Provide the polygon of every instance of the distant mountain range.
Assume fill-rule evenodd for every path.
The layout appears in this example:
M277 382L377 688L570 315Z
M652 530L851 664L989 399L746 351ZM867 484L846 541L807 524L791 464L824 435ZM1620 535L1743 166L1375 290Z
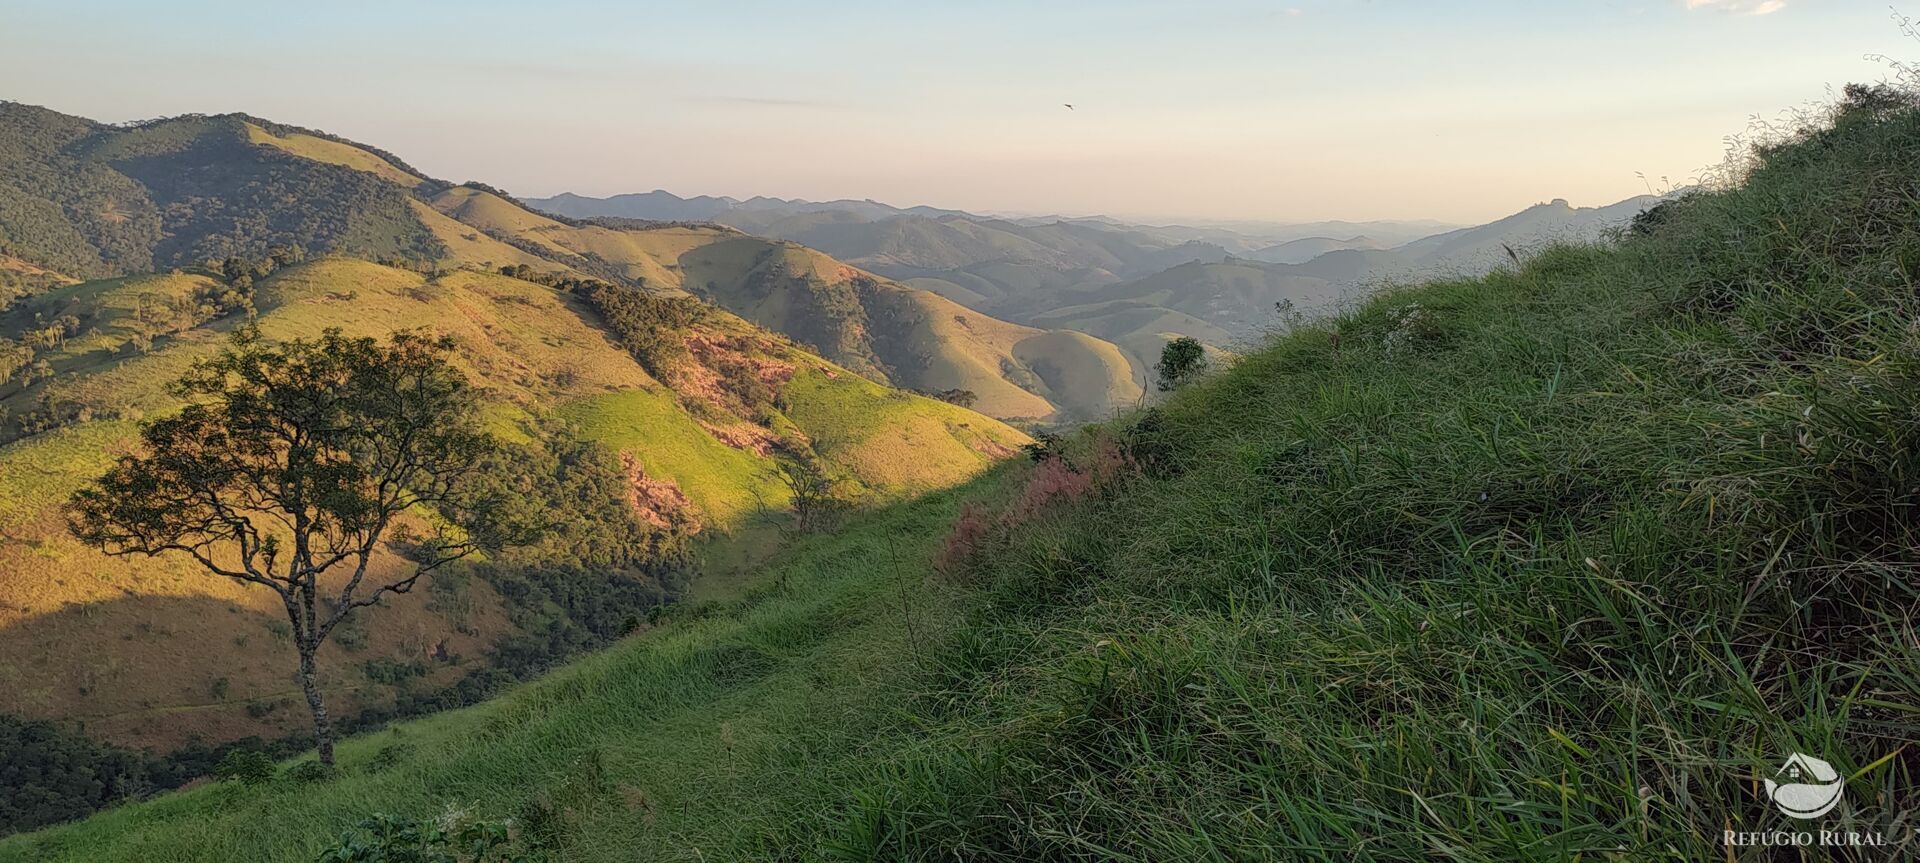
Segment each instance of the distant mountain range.
M1161 344L1174 336L1190 336L1220 347L1244 339L1272 321L1280 300L1305 311L1338 300L1374 283L1442 274L1483 272L1554 241L1589 241L1659 200L1645 195L1603 207L1577 208L1559 198L1485 225L1461 227L1432 222L1323 222L1294 225L1235 223L1230 227L1137 225L1106 217L998 217L930 207L901 208L873 201L817 202L771 198L681 198L664 190L600 199L567 194L526 203L564 216L707 220L763 237L797 242L912 287L923 288L965 306L1022 324L1078 331L1119 344L1137 368L1150 368Z
M980 214L928 206L898 207L869 199L816 201L758 196L742 200L724 196L698 196L684 198L663 190L598 198L564 193L552 197L523 199L527 204L551 213L578 218L610 217L670 221L710 221L765 236L777 226L789 230L812 223L810 219L783 225L789 216L829 214L834 222L875 222L902 216L919 216L934 219L957 217L977 222L1000 222L1022 227L1067 224L1126 231L1151 236L1158 242L1174 244L1197 241L1214 244L1239 255L1296 240L1325 236L1369 235L1390 246L1462 226L1433 220L1329 221L1303 223L1237 222L1182 224L1152 224L1100 215L1081 216Z

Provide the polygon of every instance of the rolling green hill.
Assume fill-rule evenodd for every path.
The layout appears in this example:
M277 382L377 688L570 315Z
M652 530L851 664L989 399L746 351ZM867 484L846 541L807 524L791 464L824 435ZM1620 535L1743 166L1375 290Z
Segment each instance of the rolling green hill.
M460 366L483 389L490 428L551 483L552 507L576 525L535 547L450 572L423 596L380 606L322 653L323 688L349 725L475 701L510 681L630 630L650 609L686 596L691 570L704 567L721 586L777 540L789 494L775 467L784 458L818 463L847 502L868 507L962 482L1029 441L1024 434L972 410L891 388L878 367L851 369L678 290L679 255L740 234L712 227L582 225L543 217L488 189L434 181L391 154L331 136L242 115L195 116L113 127L15 103L0 104L0 573L0 654L26 659L0 667L0 757L18 757L21 735L50 736L0 787L0 830L82 814L128 783L176 784L205 772L229 743L297 738L308 723L291 682L283 613L260 596L172 559L105 558L65 534L61 503L136 442L139 423L179 407L167 385L244 323L271 339L314 337L329 327L373 337L420 325L457 339ZM1059 415L1055 404L1017 389L1031 417ZM65 756L115 772L81 782ZM375 574L403 563L391 552L376 560Z
M1905 841L1920 771L1920 651L1913 639L1920 355L1908 262L1920 253L1920 107L1903 91L1859 87L1827 121L1755 150L1739 184L1664 203L1615 244L1554 247L1516 269L1389 292L1270 343L1161 405L1052 446L1048 459L1007 464L970 486L881 510L771 562L762 588L726 605L671 614L664 625L490 702L348 741L339 778L198 789L122 806L84 822L0 841L0 861L309 861L364 818L511 820L515 850L548 859L595 860L1777 860L1781 848L1724 845L1723 832L1815 829L1782 817L1761 786L1790 752L1818 753L1841 771L1847 803L1817 828ZM1908 847L1834 848L1829 860L1902 859Z
M709 308L674 336L684 354L653 373L619 343L591 302L573 294L495 274L455 270L435 277L348 258L324 258L278 270L251 290L252 320L268 339L312 337L328 326L367 336L421 324L457 339L461 366L484 390L497 433L513 441L543 437L550 422L563 422L619 459L643 514L699 534L751 528L761 506L780 508L786 494L772 472L775 453L798 452L818 458L873 503L962 482L1027 439L1003 424L955 406L881 387L724 312ZM18 339L41 321L74 320L73 332L35 353L47 376L0 389L0 515L0 653L35 659L1 669L0 714L84 721L90 734L119 743L167 747L297 731L304 720L297 709L255 716L247 708L283 699L285 665L270 632L278 610L247 589L209 578L170 558L108 560L64 535L59 508L66 496L132 443L136 421L168 412L177 404L164 385L221 345L221 335L249 318L208 309L205 298L229 286L210 274L180 273L87 282L47 291L0 315L0 335ZM396 693L362 673L372 658L419 658L419 639L474 658L517 627L497 594L479 584L464 601L402 602L376 611L369 642L330 655L329 681L351 709L387 705ZM60 643L120 644L127 633L141 633L136 642L107 656L58 649ZM444 685L467 670L441 663L423 683ZM211 643L223 651L175 662Z

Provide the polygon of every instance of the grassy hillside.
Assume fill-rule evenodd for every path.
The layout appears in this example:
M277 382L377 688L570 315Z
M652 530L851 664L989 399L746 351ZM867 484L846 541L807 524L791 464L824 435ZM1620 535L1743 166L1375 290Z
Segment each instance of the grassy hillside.
M869 379L925 392L965 390L976 394L975 408L991 416L1060 422L1101 416L1140 397L1144 372L1111 344L1075 335L1050 337L1040 329L1015 326L957 305L935 293L893 283L800 244L765 240L715 226L608 223L566 223L545 217L484 189L460 185L435 195L432 206L441 214L477 228L497 243L570 269L628 280L656 291L697 295L764 327L789 336ZM502 257L498 248L459 247L456 259L465 264ZM955 316L966 316L974 326L952 326ZM1054 369L1078 379L1048 380Z
M1759 787L1790 751L1818 753L1846 777L1846 802L1817 829L1879 833L1907 843L1920 767L1920 648L1914 641L1920 354L1909 263L1920 255L1920 112L1906 93L1855 89L1831 121L1757 150L1738 187L1688 196L1641 219L1618 247L1557 247L1515 271L1397 291L1277 341L1153 411L1087 433L1044 462L1011 465L962 492L907 503L805 545L768 571L763 590L640 636L492 703L351 742L345 776L326 784L203 789L121 808L80 824L0 841L0 860L306 860L364 816L514 818L520 847L554 859L1175 860L1776 860L1777 849L1723 846L1722 831L1792 829ZM1907 848L1835 850L1833 859L1904 859Z
M875 385L783 338L715 308L615 333L602 305L566 288L594 278L680 297L682 255L740 235L716 227L587 225L546 218L481 185L452 187L373 147L244 115L189 116L114 127L15 103L0 103L0 473L0 651L30 659L0 670L0 753L12 757L9 721L48 719L91 740L175 754L249 737L276 739L304 728L285 675L287 647L274 606L172 559L106 559L65 536L59 504L134 442L139 422L178 407L166 386L246 321L270 339L310 337L331 326L370 337L421 324L458 338L462 368L484 387L491 430L571 481L625 486L628 506L606 528L738 539L697 553L735 575L770 544L788 497L774 470L781 457L818 461L854 504L874 505L961 482L1028 440L1023 434L971 411ZM445 579L445 591L383 608L323 656L329 697L348 718L469 701L497 686L496 665L522 676L584 645L598 643L686 586L678 558L641 573L603 565L578 578L568 548L543 548ZM120 774L94 792L66 793L41 818L71 814L73 799L110 797ZM16 822L18 795L0 798L0 830ZM805 251L844 280L847 267ZM744 279L748 267L702 275ZM496 275L503 267L537 283ZM1055 413L1043 400L1031 415Z
M211 274L179 273L87 282L44 292L0 316L0 335L24 339L44 322L71 319L72 332L34 353L45 374L0 385L0 497L0 647L0 652L34 659L0 669L0 714L83 720L90 735L120 743L171 748L195 739L211 742L299 731L301 712L257 707L279 703L289 689L270 597L204 575L174 559L109 559L80 546L63 531L59 504L135 440L136 422L177 406L165 384L220 347L223 334L248 319L213 307L230 286ZM656 377L607 330L594 307L566 292L494 274L461 271L429 276L352 259L327 258L278 270L251 290L252 319L268 339L310 338L329 326L366 336L422 324L459 341L458 363L484 390L497 433L522 442L548 436L547 421L561 421L620 458L645 506L710 533L739 529L786 502L773 472L775 448L817 456L871 503L935 489L964 480L1027 440L998 421L946 404L878 387L716 309L677 335L685 354ZM460 602L413 600L377 609L368 642L329 655L330 681L350 711L391 701L394 688L371 679L362 667L373 657L411 657L447 638L446 651L478 658L516 625L482 585ZM734 395L739 369L762 376L753 405ZM439 664L420 684L443 685L469 669ZM202 660L182 661L210 643L221 648ZM75 642L107 645L100 651L64 650Z
M0 308L9 303L16 297L39 292L48 288L74 282L73 278L39 265L13 257L0 256Z
M386 181L410 188L427 183L425 179L395 165L379 155L354 144L322 137L304 131L288 130L283 135L255 123L247 123L246 130L250 142L271 146L303 158L350 168L372 174Z

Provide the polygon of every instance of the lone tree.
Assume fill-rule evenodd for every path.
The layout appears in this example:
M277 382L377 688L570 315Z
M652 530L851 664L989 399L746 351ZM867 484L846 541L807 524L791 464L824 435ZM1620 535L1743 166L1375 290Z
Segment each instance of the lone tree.
M795 453L777 457L774 475L790 492L793 512L793 532L800 534L816 533L832 528L848 507L841 483L829 474L817 458L807 453Z
M1190 337L1179 337L1168 342L1163 348L1161 358L1155 369L1158 376L1157 386L1160 391L1170 391L1204 373L1208 365L1204 349L1200 342Z
M402 332L385 345L329 330L318 340L268 344L252 326L238 331L222 354L196 364L173 388L190 402L184 411L143 428L144 454L124 456L92 486L78 491L69 502L69 528L76 537L113 555L188 554L212 575L269 588L280 598L289 619L321 763L333 763L333 732L316 674L315 657L322 642L354 611L411 590L425 573L476 552L524 543L534 538L506 489L477 475L494 443L477 425L472 387L447 361L451 341ZM407 563L385 576L369 573L383 539L402 548ZM434 525L426 534L406 527L416 521Z

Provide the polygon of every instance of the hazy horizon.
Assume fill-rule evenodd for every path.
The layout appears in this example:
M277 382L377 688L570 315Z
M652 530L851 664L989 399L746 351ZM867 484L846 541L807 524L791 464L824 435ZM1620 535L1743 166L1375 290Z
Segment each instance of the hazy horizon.
M1856 0L1622 0L1546 10L1515 1L1463 4L1444 10L1398 1L1211 2L1172 9L1138 2L1030 8L1016 4L905 10L865 1L804 10L763 3L648 9L579 0L519 11L498 3L373 5L281 10L197 0L159 10L118 2L73 2L53 10L0 1L0 97L114 122L185 113L245 112L382 146L436 177L490 182L521 196L608 195L664 189L679 195L870 200L994 213L1102 215L1141 220L1305 222L1427 219L1456 224L1483 222L1556 197L1591 207L1685 183L1721 158L1724 137L1853 80L1877 80L1888 70L1863 55L1911 50L1882 3Z

